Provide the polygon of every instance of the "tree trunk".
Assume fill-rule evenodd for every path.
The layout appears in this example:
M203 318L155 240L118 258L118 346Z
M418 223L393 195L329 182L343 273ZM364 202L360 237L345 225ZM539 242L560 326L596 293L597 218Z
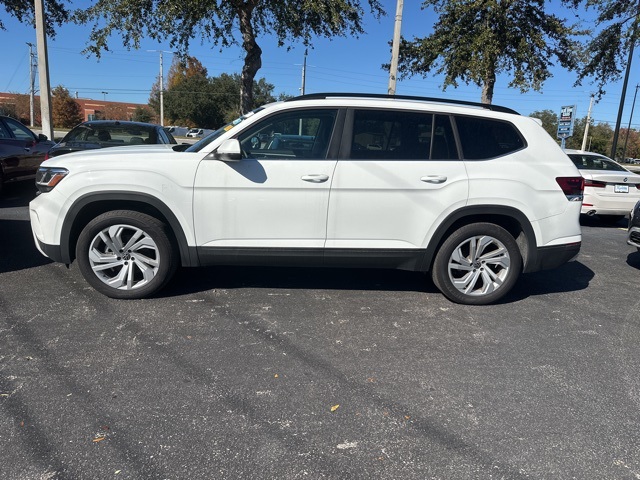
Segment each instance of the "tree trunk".
M253 85L254 79L258 71L261 67L261 57L262 51L255 39L255 33L251 21L256 1L243 3L238 10L240 29L243 39L243 48L246 53L241 75L241 85L240 89L241 103L241 113L245 114L253 109Z
M484 80L484 84L482 88L482 92L481 103L487 104L491 104L493 99L494 88L496 81L496 77L495 70L493 67L487 74Z

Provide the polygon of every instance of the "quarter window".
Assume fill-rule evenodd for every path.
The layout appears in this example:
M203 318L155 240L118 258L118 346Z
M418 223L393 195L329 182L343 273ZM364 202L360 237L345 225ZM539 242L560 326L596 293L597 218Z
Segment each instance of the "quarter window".
M455 120L461 144L464 159L487 159L501 156L518 150L524 148L525 143L522 137L514 126L508 122L484 118L457 116Z
M304 159L322 159L326 158L337 113L337 110L303 110L275 115L261 122L244 132L238 137L244 156L252 158L281 158Z
M452 127L448 116L417 112L378 110L355 110L350 158L357 159L404 160L457 159L458 155Z

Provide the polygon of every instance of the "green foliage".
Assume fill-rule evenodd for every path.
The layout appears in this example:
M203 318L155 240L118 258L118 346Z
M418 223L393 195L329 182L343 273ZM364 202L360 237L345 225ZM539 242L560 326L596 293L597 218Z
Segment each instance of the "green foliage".
M631 47L637 45L640 34L638 27L640 20L640 8L637 1L601 0L570 0L571 4L576 7L584 3L586 8L594 8L597 12L596 26L601 28L597 35L593 36L587 44L584 54L585 60L580 70L576 84L580 85L583 80L590 77L597 87L596 97L600 98L606 93L604 87L609 83L620 79L627 63Z
M255 39L263 34L275 35L280 46L300 42L309 46L313 36L331 37L351 35L356 36L364 32L362 22L364 11L359 0L230 0L223 1L203 0L164 1L158 0L97 0L88 8L74 11L74 19L80 23L92 25L87 51L99 57L102 51L107 50L109 41L115 32L121 33L124 46L139 49L141 38L149 38L159 41L169 41L171 47L186 56L191 41L195 39L221 48L240 44L246 53L241 78L241 108L244 113L252 109L253 103L253 81L261 65L262 52ZM384 14L380 0L366 0L372 13L377 17Z
M585 148L587 150L609 156L610 154L613 137L613 130L608 124L604 123L595 125L592 119L588 131L587 142ZM557 138L558 117L558 113L551 110L534 111L530 116L541 120L543 128L560 144L560 139ZM575 119L573 135L565 140L565 147L569 149L581 149L583 140L586 123L586 117ZM636 150L640 153L640 136L633 130L631 130L630 138L634 137L638 139L638 145L629 143L628 153ZM623 148L622 142L620 142L619 151L621 156ZM626 131L620 135L622 139L626 135Z
M81 107L70 95L68 90L60 85L52 89L52 117L54 126L61 128L73 128L84 120L83 113Z
M214 129L238 117L240 113L240 78L238 74L231 75L223 74L218 77L208 78L201 74L189 76L185 76L179 81L174 82L172 87L164 93L164 114L170 123ZM273 92L274 86L268 83L263 78L254 83L254 91L256 95L256 102L267 103L274 101Z
M47 0L45 3L45 27L47 35L51 36L55 36L55 27L60 26L69 20L69 12L65 5L66 1L54 0ZM20 21L31 25L35 25L35 2L26 0L2 0L0 3L6 12ZM0 30L5 30L5 27L0 16Z
M134 111L132 118L133 121L148 123L152 123L154 117L153 113L149 108L143 107L137 107Z
M402 76L438 74L444 75L443 90L450 86L457 87L459 81L469 84L474 84L483 88L481 102L491 104L497 75L501 73L512 73L509 87L518 88L522 93L531 90L540 90L544 82L551 76L550 68L555 60L569 71L578 67L579 43L573 38L582 33L563 19L545 12L545 0L523 1L478 0L471 2L440 0L425 0L422 8L432 8L439 17L433 28L433 33L423 38L415 38L411 41L403 39L400 46L399 71Z

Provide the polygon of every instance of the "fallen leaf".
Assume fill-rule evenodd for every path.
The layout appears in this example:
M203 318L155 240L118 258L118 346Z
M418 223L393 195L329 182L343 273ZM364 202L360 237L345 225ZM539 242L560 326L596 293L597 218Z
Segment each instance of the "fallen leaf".
M280 375L276 374L275 373L274 378L278 378L279 376Z
M330 410L332 411L330 412L335 412L340 406L339 404L332 406Z
M93 443L101 442L102 441L107 437L104 436L99 436L101 437L97 437L92 440Z

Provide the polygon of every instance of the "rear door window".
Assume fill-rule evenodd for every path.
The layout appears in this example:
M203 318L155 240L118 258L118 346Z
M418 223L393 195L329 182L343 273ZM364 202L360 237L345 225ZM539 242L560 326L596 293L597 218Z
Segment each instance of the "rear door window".
M457 159L458 155L452 127L448 115L435 115L431 113L383 110L367 110L355 110L351 142L350 159L401 160Z

